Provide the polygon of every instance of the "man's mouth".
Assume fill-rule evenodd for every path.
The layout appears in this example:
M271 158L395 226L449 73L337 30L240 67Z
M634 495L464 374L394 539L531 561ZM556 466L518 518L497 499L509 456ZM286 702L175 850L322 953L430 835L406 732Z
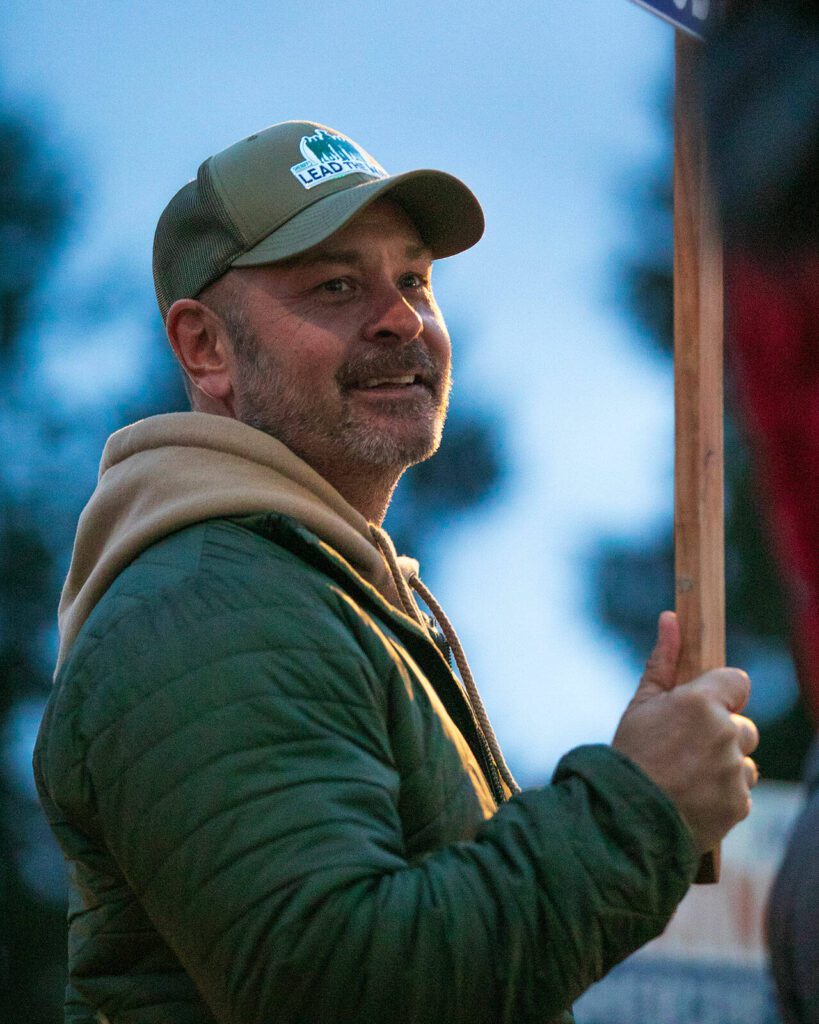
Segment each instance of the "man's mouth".
M370 395L375 401L379 396L385 399L419 399L423 396L437 398L442 385L441 371L429 354L420 344L412 343L405 351L390 353L368 353L369 358L360 357L351 360L340 368L336 379L343 392L361 397Z
M431 371L427 372L422 368L417 370L402 370L374 373L370 375L357 375L343 383L343 389L349 393L365 394L393 398L436 394L438 385L436 375Z
M403 375L366 378L356 385L357 389L367 390L390 389L410 387L417 384L423 384L424 382L418 374L401 374Z

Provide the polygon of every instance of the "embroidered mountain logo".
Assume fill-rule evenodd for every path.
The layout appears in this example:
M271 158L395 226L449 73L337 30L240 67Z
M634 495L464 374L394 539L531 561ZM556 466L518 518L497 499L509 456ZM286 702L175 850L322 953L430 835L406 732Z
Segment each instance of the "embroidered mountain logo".
M318 128L313 135L303 136L299 149L306 160L291 167L291 171L304 188L309 189L320 183L355 173L361 173L374 178L387 177L386 172L372 157L350 140L332 134Z

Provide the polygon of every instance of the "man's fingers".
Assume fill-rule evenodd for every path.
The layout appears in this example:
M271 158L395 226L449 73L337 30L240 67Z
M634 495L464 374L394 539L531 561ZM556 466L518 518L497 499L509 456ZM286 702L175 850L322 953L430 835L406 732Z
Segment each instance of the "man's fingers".
M656 644L648 660L638 691L651 692L671 690L675 684L681 644L679 624L675 612L665 611L659 617Z
M732 668L713 669L690 684L707 690L713 694L730 712L739 713L745 708L750 694L750 679L743 670Z
M642 682L621 720L613 741L614 747L627 755L670 796L692 831L700 851L712 849L733 825L748 815L751 803L749 794L759 778L757 767L751 757L760 740L755 724L741 713L749 696L750 680L742 670L721 667L707 672L688 684L674 685L679 634L675 616L663 616L658 632L658 641Z
M737 735L739 747L741 751L744 755L749 755L756 749L759 743L759 732L754 722L746 717L738 714L732 714L731 717L737 730Z

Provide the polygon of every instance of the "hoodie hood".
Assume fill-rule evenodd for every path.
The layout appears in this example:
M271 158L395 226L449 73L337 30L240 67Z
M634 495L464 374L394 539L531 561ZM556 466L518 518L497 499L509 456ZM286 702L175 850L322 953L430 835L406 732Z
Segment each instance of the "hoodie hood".
M144 550L173 532L206 519L269 512L283 513L299 521L344 557L354 569L400 611L406 613L397 589L404 581L395 579L382 552L386 535L379 529L380 545L375 541L375 529L320 475L277 440L234 419L198 412L157 415L119 430L110 437L103 451L96 488L80 518L69 571L61 596L58 619L60 639L57 672L87 617L120 572ZM403 577L417 573L417 563L410 559L391 559Z

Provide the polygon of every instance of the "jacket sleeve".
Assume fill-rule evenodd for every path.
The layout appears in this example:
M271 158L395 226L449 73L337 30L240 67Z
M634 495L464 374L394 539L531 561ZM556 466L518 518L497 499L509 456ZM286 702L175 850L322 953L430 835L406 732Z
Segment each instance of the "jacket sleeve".
M268 607L234 609L197 633L182 616L175 624L182 639L170 648L144 628L128 679L117 684L128 697L111 705L102 686L87 719L106 723L88 738L87 767L100 833L155 927L181 961L220 1024L331 1022L540 1022L560 1016L577 996L618 961L661 931L692 878L697 862L687 833L671 804L637 768L607 747L578 748L561 761L552 784L520 795L501 808L470 841L446 845L417 860L407 859L399 812L402 782L393 757L394 710L388 694L406 688L393 652L345 605L331 623L305 608L274 628ZM104 671L91 660L84 671Z

